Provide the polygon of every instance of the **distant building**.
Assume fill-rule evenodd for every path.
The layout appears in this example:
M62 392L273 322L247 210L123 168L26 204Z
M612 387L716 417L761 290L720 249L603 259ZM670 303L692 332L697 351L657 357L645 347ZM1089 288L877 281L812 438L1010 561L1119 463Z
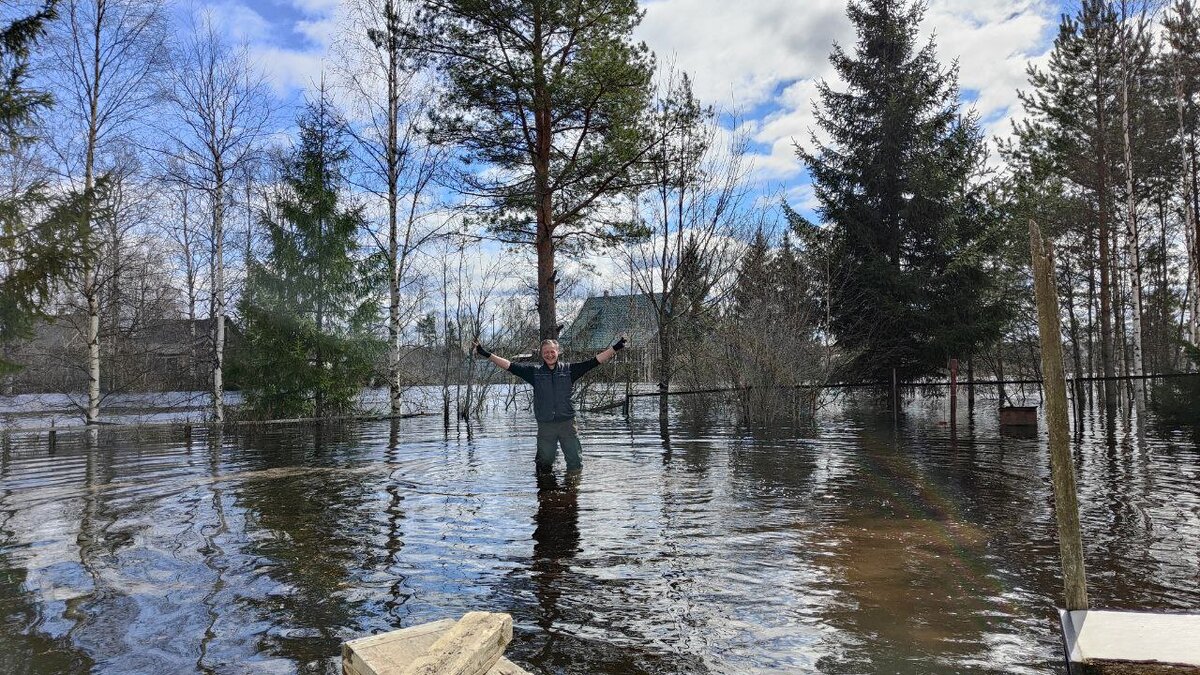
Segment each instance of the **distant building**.
M624 332L629 336L628 348L621 357L623 361L634 364L634 378L639 381L649 381L654 378L658 359L657 322L652 297L646 294L622 295L611 295L606 292L601 296L588 297L574 320L559 336L566 360L575 360L588 357L608 347Z
M101 336L101 387L103 391L151 392L162 391L202 390L209 387L213 357L210 319L159 319L123 332L115 340L110 336ZM32 339L9 346L7 357L22 366L22 370L10 377L4 387L4 393L83 392L87 389L86 344L83 336L84 316L64 315L36 324ZM241 334L228 317L225 322L227 364L229 355L241 342Z

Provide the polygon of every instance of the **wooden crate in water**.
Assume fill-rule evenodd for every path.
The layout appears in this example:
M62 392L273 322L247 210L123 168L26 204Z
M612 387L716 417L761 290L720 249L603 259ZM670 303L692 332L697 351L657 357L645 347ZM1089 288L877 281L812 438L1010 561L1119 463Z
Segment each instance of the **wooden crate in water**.
M1036 427L1038 423L1037 406L1004 406L999 409L1000 426L1029 427Z

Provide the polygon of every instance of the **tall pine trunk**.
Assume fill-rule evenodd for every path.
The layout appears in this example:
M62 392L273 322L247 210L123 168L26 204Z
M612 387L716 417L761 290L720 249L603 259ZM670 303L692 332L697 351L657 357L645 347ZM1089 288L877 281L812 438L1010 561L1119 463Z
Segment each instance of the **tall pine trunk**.
M1186 122L1184 85L1182 67L1178 62L1175 66L1174 83L1181 162L1181 185L1186 237L1191 242L1189 247L1191 272L1188 285L1191 290L1188 296L1192 305L1189 327L1191 336L1194 343L1200 344L1200 319L1197 315L1197 293L1200 293L1200 216L1197 212L1194 193L1196 168L1194 154L1189 151L1189 136Z
M1099 215L1098 229L1100 281L1100 304L1099 315L1100 323L1101 363L1104 378L1103 397L1105 412L1111 415L1116 409L1115 354L1113 324L1113 298L1112 267L1109 197L1109 159L1106 136L1107 126L1102 97L1098 96L1097 112L1098 126L1098 142L1096 150L1097 192Z
M1131 56L1129 52L1129 33L1127 27L1122 34L1122 63L1123 67L1122 90L1122 119L1126 188L1126 244L1133 304L1132 311L1132 353L1129 358L1134 397L1140 423L1144 415L1145 397L1144 381L1140 378L1144 371L1143 350L1143 323L1142 280L1136 209L1130 111L1130 80Z

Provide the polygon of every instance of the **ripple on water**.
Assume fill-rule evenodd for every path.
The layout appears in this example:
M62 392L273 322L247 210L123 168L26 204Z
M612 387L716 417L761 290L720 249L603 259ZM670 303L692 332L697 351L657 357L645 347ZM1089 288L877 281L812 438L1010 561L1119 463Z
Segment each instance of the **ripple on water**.
M165 434L62 434L53 454L37 441L15 438L0 459L0 649L28 672L337 672L338 645L345 639L485 608L511 612L517 625L509 656L539 672L639 673L860 672L1052 672L1060 655L1051 609L1060 593L1046 454L1041 440L1003 437L989 424L961 424L953 435L938 411L915 414L897 426L846 407L805 428L747 429L700 418L669 427L664 438L656 421L597 416L580 421L586 464L581 477L536 481L532 473L532 423L522 418L489 419L472 429L444 429L438 420L267 430L181 439ZM1094 599L1098 605L1174 609L1200 606L1200 455L1178 439L1095 434L1076 441L1083 528Z

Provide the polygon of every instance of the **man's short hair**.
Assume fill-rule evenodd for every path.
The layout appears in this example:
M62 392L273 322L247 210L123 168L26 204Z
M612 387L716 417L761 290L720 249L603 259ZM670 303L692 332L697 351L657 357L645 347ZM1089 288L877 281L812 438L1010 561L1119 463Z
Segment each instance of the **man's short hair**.
M539 348L539 353L544 346L549 345L553 346L556 352L561 354L562 351L558 341L554 339L545 339L541 341Z

